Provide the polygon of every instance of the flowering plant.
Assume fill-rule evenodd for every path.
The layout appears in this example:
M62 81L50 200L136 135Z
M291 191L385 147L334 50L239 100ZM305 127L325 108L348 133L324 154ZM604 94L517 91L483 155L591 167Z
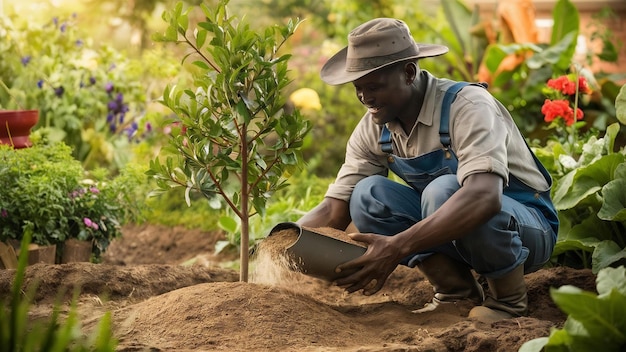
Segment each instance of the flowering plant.
M588 85L587 79L577 72L567 75L563 75L553 79L549 79L543 91L547 97L541 109L545 122L549 123L548 129L555 129L561 138L562 145L566 148L566 152L570 155L576 155L580 153L581 147L578 136L579 130L585 124L582 120L584 116L583 110L579 108L582 96L590 94L591 90Z
M49 23L38 25L23 21L16 17L0 16L0 35L3 39L0 45L0 79L9 88L9 92L0 92L0 109L39 109L40 122L33 130L45 133L52 142L62 141L73 148L73 156L89 168L100 166L116 168L123 164L123 157L128 154L123 148L152 127L142 122L145 103L144 90L139 82L143 68L140 64L128 59L120 53L104 45L96 45L78 27L78 18L74 15L67 18L53 18Z
M623 146L618 149L617 138L626 122L626 118L623 114L626 98L626 86L623 87L615 101L618 122L607 126L604 136L599 135L591 129L582 136L578 129L584 125L582 109L578 108L580 99L590 92L586 79L575 74L571 74L548 81L546 91L552 99L546 99L542 109L545 121L560 134L551 140L544 147L533 150L550 172L553 179L552 198L559 215L560 224L558 236L552 256L552 261L564 265L575 267L590 267L595 272L626 258L625 239L626 221L626 201L624 197L626 186L626 150Z
M121 235L121 224L134 219L139 206L135 192L143 174L128 167L122 170L121 174L107 182L108 172L104 169L98 169L87 174L79 162L72 157L70 147L62 143L48 145L34 139L32 147L14 150L10 146L0 145L0 186L3 190L0 194L0 241L21 240L26 229L33 232L32 242L40 245L59 244L68 239L91 240L95 243L91 252L96 260L105 251L111 241Z

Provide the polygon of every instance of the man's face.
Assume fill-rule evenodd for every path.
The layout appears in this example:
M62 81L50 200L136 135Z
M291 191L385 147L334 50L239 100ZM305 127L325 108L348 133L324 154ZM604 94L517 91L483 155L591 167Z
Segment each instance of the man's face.
M407 117L401 115L407 113L409 109L406 109L412 94L411 84L407 84L407 75L404 69L404 65L400 64L378 70L371 73L353 82L357 96L361 103L366 106L375 124L381 125L396 119L404 120Z

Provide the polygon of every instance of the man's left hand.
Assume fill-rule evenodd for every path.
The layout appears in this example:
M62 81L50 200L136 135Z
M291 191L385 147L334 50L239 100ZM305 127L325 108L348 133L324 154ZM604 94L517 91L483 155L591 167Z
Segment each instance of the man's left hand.
M357 270L357 271L347 276L337 279L335 283L350 293L363 289L363 295L371 295L379 291L383 286L389 276L396 268L401 258L398 258L398 249L394 246L393 237L368 233L355 233L349 235L353 240L362 242L367 244L367 251L361 256L351 261L342 264L337 267L338 272Z

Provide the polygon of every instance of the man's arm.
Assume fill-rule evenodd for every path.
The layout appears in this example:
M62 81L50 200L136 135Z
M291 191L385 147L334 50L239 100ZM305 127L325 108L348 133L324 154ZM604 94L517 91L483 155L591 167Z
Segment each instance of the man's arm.
M347 202L335 198L325 197L323 201L297 221L298 225L316 228L323 227L330 227L341 230L345 230L351 220L349 212L349 206Z

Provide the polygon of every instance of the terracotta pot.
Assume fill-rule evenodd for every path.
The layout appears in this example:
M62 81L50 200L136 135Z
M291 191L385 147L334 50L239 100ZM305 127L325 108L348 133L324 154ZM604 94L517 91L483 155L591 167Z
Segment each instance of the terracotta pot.
M35 126L39 119L38 110L0 110L0 144L12 145L16 149L30 147L32 144L29 138L31 128Z
M89 262L91 257L92 252L93 242L91 241L85 241L74 239L67 239L63 244L63 251L61 259L61 263L84 262Z

